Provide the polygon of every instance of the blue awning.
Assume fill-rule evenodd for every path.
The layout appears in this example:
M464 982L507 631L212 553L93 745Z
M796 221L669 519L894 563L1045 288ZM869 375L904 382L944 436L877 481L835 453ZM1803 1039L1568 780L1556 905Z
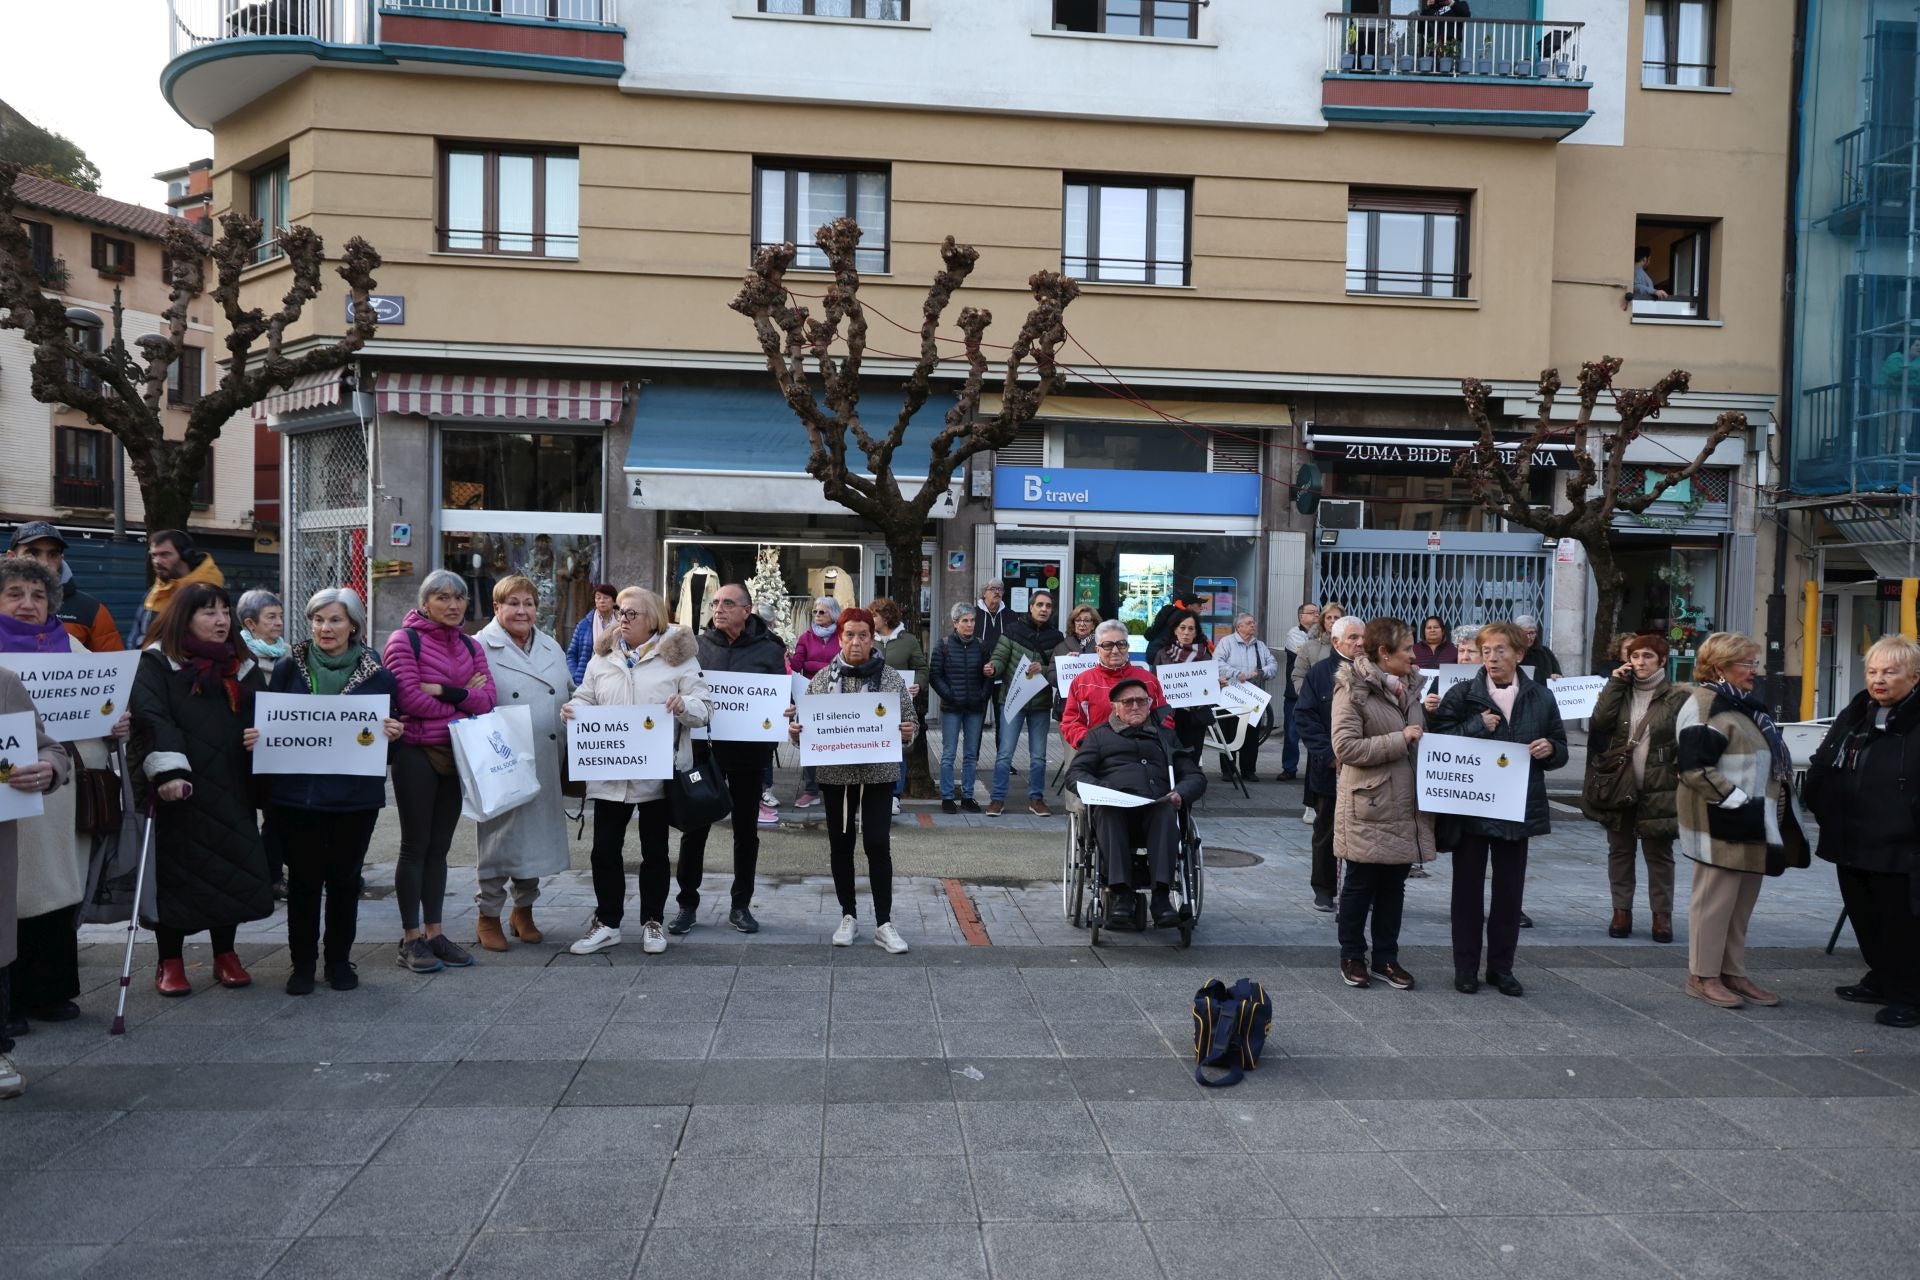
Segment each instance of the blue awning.
M627 472L685 472L804 476L809 447L805 428L776 389L670 385L649 385L641 391L625 466ZM958 397L950 391L935 391L915 416L895 457L896 474L903 477L924 477L931 443ZM861 423L876 438L891 429L904 395L898 388L862 394ZM864 461L857 445L848 440L849 461L858 466Z

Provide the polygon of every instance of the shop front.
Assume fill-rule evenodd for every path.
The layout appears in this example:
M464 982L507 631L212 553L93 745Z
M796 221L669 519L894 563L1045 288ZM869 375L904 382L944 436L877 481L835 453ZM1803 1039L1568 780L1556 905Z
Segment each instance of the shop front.
M1696 647L1708 634L1721 629L1745 629L1745 622L1731 622L1730 602L1739 596L1729 590L1722 567L1728 562L1726 542L1732 528L1735 471L1711 466L1673 487L1644 513L1615 515L1615 557L1625 581L1616 631L1655 632L1667 636L1670 644L1669 673L1677 681L1691 680ZM1622 468L1622 492L1644 492L1663 477L1659 467L1630 463Z

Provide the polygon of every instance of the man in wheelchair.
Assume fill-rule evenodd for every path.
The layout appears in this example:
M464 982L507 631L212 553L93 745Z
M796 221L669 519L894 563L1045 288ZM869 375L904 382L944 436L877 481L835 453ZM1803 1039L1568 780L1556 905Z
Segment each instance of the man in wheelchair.
M1170 927L1179 921L1169 895L1176 878L1180 836L1179 811L1204 795L1207 779L1193 756L1182 749L1172 730L1153 720L1154 698L1145 679L1126 677L1115 683L1110 691L1111 713L1106 723L1093 726L1082 739L1067 774L1068 785L1086 782L1154 801L1140 807L1089 806L1087 813L1099 854L1100 874L1113 893L1110 921L1132 920L1135 906L1131 870L1133 849L1145 847L1152 881L1149 909L1155 927Z

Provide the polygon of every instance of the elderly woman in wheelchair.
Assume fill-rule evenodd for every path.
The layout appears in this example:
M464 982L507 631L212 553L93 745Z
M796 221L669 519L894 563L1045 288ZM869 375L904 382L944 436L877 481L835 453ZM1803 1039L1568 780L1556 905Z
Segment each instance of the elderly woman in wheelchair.
M1153 717L1154 698L1145 680L1130 677L1119 680L1112 688L1109 720L1090 729L1081 741L1066 778L1077 792L1083 783L1149 801L1133 807L1102 803L1080 790L1083 811L1076 816L1090 825L1097 850L1096 875L1112 894L1104 919L1111 925L1135 917L1134 849L1144 847L1150 882L1149 912L1156 928L1182 925L1181 911L1172 903L1171 890L1182 885L1184 897L1190 899L1183 863L1183 812L1205 793L1206 777L1191 753L1182 749L1173 731Z

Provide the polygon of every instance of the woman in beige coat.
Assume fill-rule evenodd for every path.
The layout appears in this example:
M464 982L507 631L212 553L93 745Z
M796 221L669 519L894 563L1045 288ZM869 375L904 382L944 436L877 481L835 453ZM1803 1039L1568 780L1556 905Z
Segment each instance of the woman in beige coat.
M1340 972L1348 986L1369 987L1369 969L1398 990L1412 989L1416 979L1396 962L1406 880L1410 867L1435 858L1432 818L1417 812L1416 744L1424 732L1425 714L1415 695L1416 663L1412 628L1396 618L1375 618L1366 625L1363 654L1337 672L1331 714L1331 736L1337 771L1333 854L1346 864L1339 895L1337 923L1341 953ZM1372 916L1372 953L1369 967L1366 926Z
M4 1026L10 1007L7 967L15 960L15 933L17 921L18 820L0 821L0 1027ZM66 751L49 737L34 714L35 743L22 743L20 755L12 759L5 785L17 792L46 792L59 788L69 777L70 760ZM10 671L0 667L0 714L34 713L33 704L22 682ZM0 1100L17 1096L24 1091L23 1079L9 1057L14 1042L0 1029Z
M619 626L601 635L581 685L561 711L562 720L573 720L576 706L627 706L662 704L676 722L675 768L692 767L690 737L683 731L708 724L710 717L709 693L697 660L697 643L689 629L669 625L666 602L652 591L630 586L620 592L615 605ZM587 955L619 944L624 902L623 846L626 827L638 811L642 862L639 879L643 953L658 954L668 945L662 921L670 884L669 807L663 780L588 781L587 798L593 801L594 838L590 856L596 908L585 935L568 948L574 955Z

